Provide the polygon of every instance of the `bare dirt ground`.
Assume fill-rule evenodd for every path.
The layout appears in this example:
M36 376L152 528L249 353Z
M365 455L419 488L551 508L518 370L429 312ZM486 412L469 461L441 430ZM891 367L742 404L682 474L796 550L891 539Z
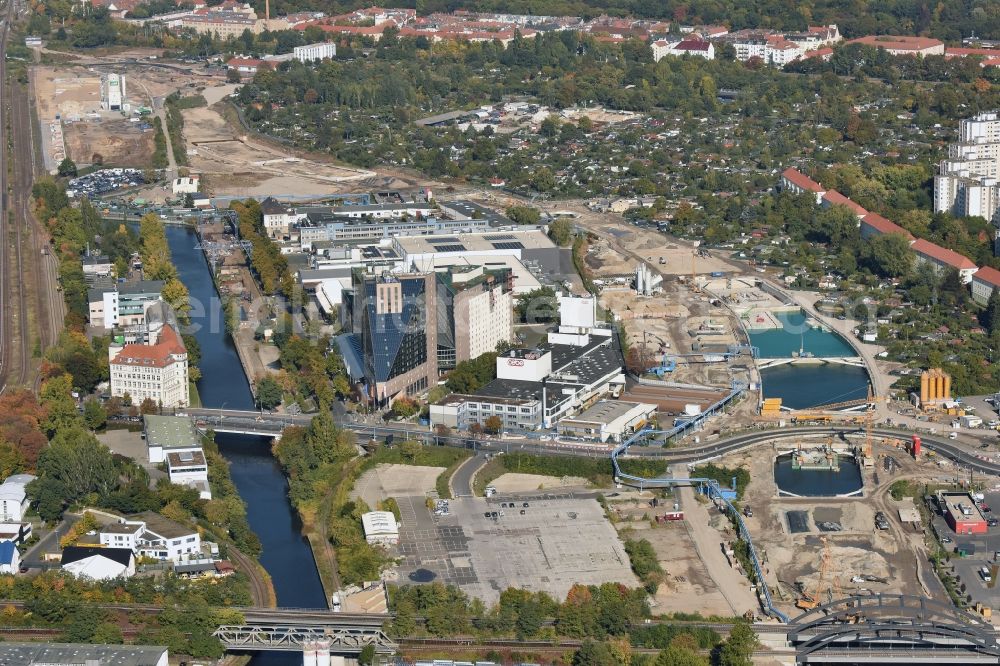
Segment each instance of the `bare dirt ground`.
M505 473L491 483L500 493L519 492L547 489L573 487L586 487L590 485L586 478L574 477L560 477L514 473Z
M666 579L659 587L654 598L654 613L700 613L707 616L713 615L730 616L733 612L728 603L711 577L704 563L698 555L686 530L679 524L674 523L642 531L637 534L650 541L654 548L661 565L667 574Z
M757 548L762 555L769 586L783 611L795 612L794 602L798 598L800 585L811 593L819 592L824 603L830 593L840 596L863 590L920 595L926 595L914 565L915 558L914 545L903 530L877 531L874 526L874 512L886 509L884 495L890 480L882 479L882 486L876 492L871 469L865 471L865 496L848 498L779 498L773 476L773 461L777 452L770 445L762 445L753 451L723 458L719 463L728 466L749 466L752 480L743 501L754 509L754 515L747 523ZM808 532L791 533L787 516L790 511L804 512L808 522ZM842 531L822 532L816 523L825 521L838 522ZM855 583L852 578L865 575L888 578L888 583L871 582ZM820 578L826 548L829 563L822 584ZM823 441L804 439L804 443L819 445Z
M143 131L138 129L138 125L122 118L101 122L82 122L66 125L64 134L69 156L78 164L92 164L94 155L101 155L105 164L121 167L144 168L150 166L150 156L153 150L154 135L152 130Z
M266 141L247 135L243 129L227 121L225 96L233 89L231 85L207 87L201 92L211 106L184 110L185 136L192 171L205 174L215 196L253 196L318 197L344 191L375 176L373 172L336 165L316 155L305 156L291 149L282 148L275 142Z
M153 131L140 129L140 122L130 122L121 112L101 110L101 73L97 69L80 66L40 66L32 68L33 85L47 163L57 163L63 156L61 143L65 142L65 153L79 165L90 164L95 154L101 155L106 165L143 168L148 167L153 150ZM135 107L151 105L151 97L165 96L185 83L184 77L175 73L144 68L130 68L126 80L126 101ZM63 137L59 137L57 128L61 128Z
M712 257L700 257L695 255L690 248L671 243L660 233L652 230L638 228L616 220L617 216L607 215L599 227L601 232L613 235L622 246L644 258L654 270L666 275L690 276L693 272L699 276L716 271L732 271L732 266L728 263ZM630 257L624 257L608 245L607 241L602 240L592 243L593 251L588 255L587 264L594 272L596 277L634 272L637 260ZM660 263L661 256L665 263Z
M375 507L378 501L391 497L420 496L426 495L435 489L436 479L445 469L440 467L414 466L395 464L381 464L366 472L359 478L351 492L351 498L361 498L371 507Z

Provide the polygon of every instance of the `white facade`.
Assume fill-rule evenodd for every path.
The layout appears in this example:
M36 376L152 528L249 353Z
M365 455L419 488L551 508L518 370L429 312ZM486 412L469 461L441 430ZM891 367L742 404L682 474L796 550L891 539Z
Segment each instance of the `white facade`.
M99 537L101 545L107 547L122 548L126 548L134 552L138 551L139 538L144 530L144 523L132 523L126 522L110 526L104 529L99 533Z
M588 332L597 325L596 310L596 298L592 296L579 297L571 296L558 296L560 319L560 328L565 327L579 329L583 332Z
M546 350L514 349L503 355L499 355L496 360L497 378L527 381L540 381L552 373L552 353Z
M102 75L102 107L107 110L122 110L126 99L125 77L116 73L107 73Z
M959 141L949 147L949 158L940 162L934 184L934 212L948 212L961 217L979 216L991 221L1000 221L1000 116L994 111L960 121L959 130Z
M166 456L169 479L171 483L189 486L199 491L199 496L203 499L211 499L211 493L208 481L208 465L202 449L194 451L171 451Z
M4 541L0 543L0 574L5 574L14 575L19 573L20 561L21 561L19 552L13 541Z
M189 398L188 355L179 337L172 327L168 325L163 328L159 341L154 345L129 344L122 347L113 345L109 349L109 357L111 381L111 395L120 397L128 394L136 406L147 398L166 408L187 407Z
M405 217L428 217L436 212L435 208L427 204L411 203L413 204L383 204L344 206L332 209L333 215L350 218L366 218L382 220L389 219L397 219Z
M513 337L513 292L504 290L499 284L468 299L468 319L463 323L467 325L469 358L474 359L485 353L495 351L499 342L509 342ZM456 335L459 335L462 328L456 320Z
M316 43L303 46L294 47L293 51L293 55L295 59L301 62L309 62L326 59L333 59L336 55L336 44L332 42L327 42L323 43Z
M971 287L971 293L974 300L982 306L986 306L995 289L1000 287L1000 271L987 267L982 267L972 276Z
M26 485L35 479L35 476L28 474L19 474L8 477L0 487L0 523L19 523L23 521L29 502L26 492Z
M190 177L180 177L173 180L172 185L172 192L174 195L183 194L196 194L199 190L200 178L197 176L192 176Z
M399 540L399 526L392 512L384 511L372 511L362 514L362 522L367 543L378 545L396 545Z
M197 530L155 514L139 514L144 519L132 520L123 520L102 530L100 534L100 542L103 546L128 549L141 556L178 563L191 559L199 559L201 555L201 545L200 536Z
M973 142L996 143L1000 142L1000 112L995 111L982 113L970 119L961 120L959 126L959 141L964 142Z

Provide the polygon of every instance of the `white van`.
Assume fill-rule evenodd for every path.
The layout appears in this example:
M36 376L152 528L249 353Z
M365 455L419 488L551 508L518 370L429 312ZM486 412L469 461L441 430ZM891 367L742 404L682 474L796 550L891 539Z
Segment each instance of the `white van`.
M948 434L949 439L953 440L957 439L958 435L958 433L953 431Z
M989 568L983 566L979 572L984 582L988 583L992 583L992 577Z

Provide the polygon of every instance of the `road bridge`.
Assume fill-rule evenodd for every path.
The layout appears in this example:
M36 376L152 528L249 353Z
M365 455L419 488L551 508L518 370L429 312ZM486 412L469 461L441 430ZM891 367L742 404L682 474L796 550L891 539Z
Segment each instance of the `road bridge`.
M415 440L431 445L440 445L494 452L520 452L541 455L562 455L588 457L609 457L614 449L606 445L545 442L533 437L499 439L458 435L440 435L425 427L412 424L389 424L377 425L340 420L338 426L355 432L360 443L375 439L387 439L391 441ZM793 425L749 430L692 447L665 449L654 439L659 431L645 430L635 434L628 442L628 447L616 454L620 456L664 459L672 463L688 463L705 461L745 449L769 440L814 435L841 435L864 434L860 426L845 424ZM270 414L253 411L190 408L176 413L192 417L199 429L276 437L287 426L308 426L313 415ZM917 430L923 447L973 472L1000 476L1000 464L952 440ZM893 439L908 439L916 431L877 425L872 431L873 437Z
M758 359L757 362L758 369L764 369L776 367L784 365L809 365L832 364L846 365L865 368L864 360L860 357L797 357L795 358Z

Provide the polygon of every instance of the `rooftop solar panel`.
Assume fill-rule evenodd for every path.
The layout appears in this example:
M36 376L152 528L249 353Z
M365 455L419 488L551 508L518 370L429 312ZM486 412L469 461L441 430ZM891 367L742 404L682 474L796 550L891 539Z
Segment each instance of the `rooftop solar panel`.
M524 249L524 245L518 241L514 241L512 242L493 242L492 244L495 249L505 250L506 249Z

